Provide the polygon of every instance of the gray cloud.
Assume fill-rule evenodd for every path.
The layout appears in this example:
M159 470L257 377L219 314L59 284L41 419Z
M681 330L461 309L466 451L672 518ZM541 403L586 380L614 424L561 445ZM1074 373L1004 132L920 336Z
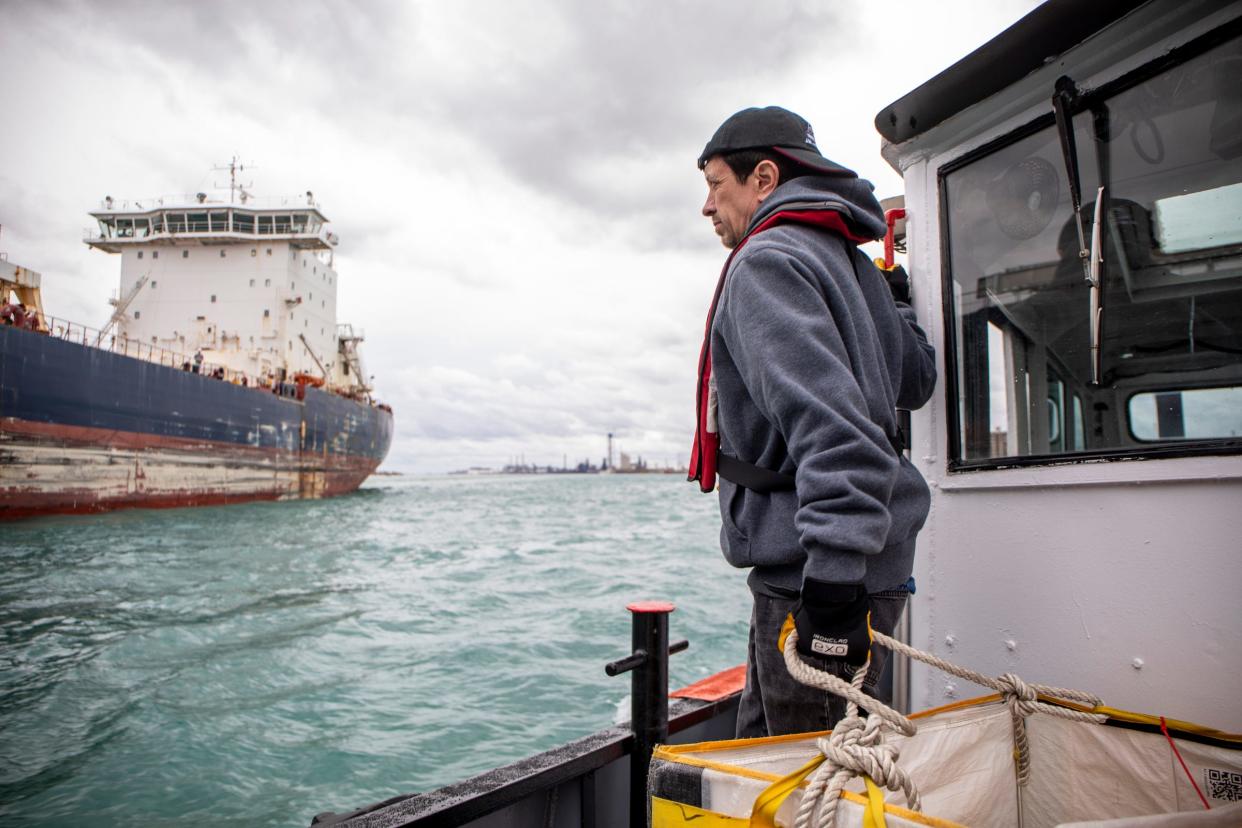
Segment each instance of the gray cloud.
M601 14L592 4L568 3L554 5L553 20L539 22L563 31L545 55L517 54L529 42L492 33L491 52L473 55L472 72L450 84L451 92L436 99L447 120L461 126L480 147L495 154L508 171L531 184L555 193L577 206L593 210L636 212L662 200L659 179L643 180L626 199L601 172L606 166L624 160L643 171L670 154L687 170L711 131L727 113L714 109L720 91L739 77L776 82L804 58L809 49L832 50L833 33L843 32L832 10L791 3L766 3L762 8L708 4L651 3L633 4Z

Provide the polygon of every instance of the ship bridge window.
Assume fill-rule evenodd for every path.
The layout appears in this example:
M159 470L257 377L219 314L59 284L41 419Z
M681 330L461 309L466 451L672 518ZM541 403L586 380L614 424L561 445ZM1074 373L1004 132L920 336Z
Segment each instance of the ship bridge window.
M274 232L278 234L287 234L291 232L292 228L292 220L290 216L286 215L273 216L274 228Z
M210 228L207 213L192 213L186 215L187 228L189 232L208 232Z
M305 214L296 214L292 216L292 230L296 233L305 233L308 222L308 216Z
M226 211L212 211L209 215L210 229L214 232L222 232L229 230L228 215Z
M147 218L117 218L117 238L147 238L150 234L150 220Z
M235 211L233 216L234 228L237 232L242 233L250 234L254 233L255 227L255 216L250 213L239 212Z
M186 231L186 216L182 213L169 213L166 217L166 221L169 232L177 233Z
M271 234L273 231L273 216L261 215L256 217L257 231L260 234Z
M1103 187L1099 252L1102 259L1099 330L1092 331L1091 300L1059 134L1048 116L1043 129L1021 129L1013 138L946 166L941 173L942 205L947 232L946 291L953 315L946 322L949 399L957 401L951 438L951 467L963 469L1066 460L1067 456L1125 456L1149 452L1214 453L1242 451L1242 194L1242 39L1236 38L1175 64L1140 69L1105 92L1086 92L1074 120L1086 244L1090 245L1098 188Z

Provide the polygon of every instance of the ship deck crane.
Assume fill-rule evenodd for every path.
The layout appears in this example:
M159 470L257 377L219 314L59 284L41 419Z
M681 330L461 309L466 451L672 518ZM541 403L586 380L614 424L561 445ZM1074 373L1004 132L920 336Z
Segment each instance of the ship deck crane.
M142 276L124 296L110 302L116 306L107 324L100 331L94 346L99 347L108 334L124 316L125 312L149 279L150 272Z

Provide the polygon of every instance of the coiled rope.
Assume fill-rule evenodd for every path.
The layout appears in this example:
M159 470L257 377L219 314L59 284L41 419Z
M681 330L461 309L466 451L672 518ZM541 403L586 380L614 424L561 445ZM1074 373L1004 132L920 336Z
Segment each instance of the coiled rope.
M916 786L896 764L900 749L883 741L883 725L908 737L918 730L908 717L862 692L862 685L871 663L870 659L856 671L850 682L806 664L796 653L797 631L792 629L784 641L784 660L792 676L801 683L837 694L847 701L845 717L835 726L831 734L816 741L826 760L810 776L795 822L795 828L832 827L840 794L850 779L863 774L878 786L905 793L909 809L920 810L920 799ZM896 652L1000 693L1011 712L1018 786L1026 786L1030 777L1030 757L1025 718L1036 711L1068 720L1101 724L1107 718L1102 714L1085 712L1039 701L1039 695L1095 708L1103 705L1101 698L1086 692L1026 682L1009 672L996 679L951 663L872 630L873 642ZM860 708L869 714L864 720L859 714ZM818 821L811 822L818 808Z

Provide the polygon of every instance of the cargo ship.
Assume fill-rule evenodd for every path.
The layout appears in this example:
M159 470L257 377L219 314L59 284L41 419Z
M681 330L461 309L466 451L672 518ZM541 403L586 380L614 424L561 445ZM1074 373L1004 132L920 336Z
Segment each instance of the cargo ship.
M5 260L0 272L0 519L142 507L174 507L330 496L355 491L386 457L394 428L391 408L376 401L361 355L362 331L336 321L338 279L333 256L338 241L312 194L261 202L237 184L234 163L227 200L204 193L139 201L103 200L83 241L93 249L120 256L120 280L110 320L99 330L44 314L40 274Z

